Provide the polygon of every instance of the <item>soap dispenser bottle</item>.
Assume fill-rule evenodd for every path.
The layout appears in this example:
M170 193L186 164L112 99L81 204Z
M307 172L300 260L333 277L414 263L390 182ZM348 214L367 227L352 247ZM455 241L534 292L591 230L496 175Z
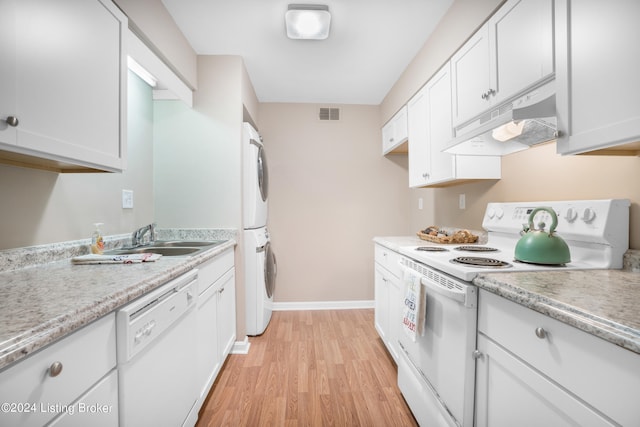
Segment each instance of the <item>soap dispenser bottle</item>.
M91 246L91 252L94 254L103 254L104 248L104 241L102 233L100 227L104 223L94 223L95 229L92 235Z

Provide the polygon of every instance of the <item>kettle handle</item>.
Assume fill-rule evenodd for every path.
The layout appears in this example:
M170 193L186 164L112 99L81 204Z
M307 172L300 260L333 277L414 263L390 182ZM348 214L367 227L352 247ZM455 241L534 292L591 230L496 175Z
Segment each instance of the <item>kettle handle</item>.
M545 211L550 214L552 219L552 223L549 230L550 236L554 232L557 226L558 222L557 216L555 212L552 208L548 207L538 207L533 210L530 214L528 220L529 230L535 230L533 222L536 213L540 211Z

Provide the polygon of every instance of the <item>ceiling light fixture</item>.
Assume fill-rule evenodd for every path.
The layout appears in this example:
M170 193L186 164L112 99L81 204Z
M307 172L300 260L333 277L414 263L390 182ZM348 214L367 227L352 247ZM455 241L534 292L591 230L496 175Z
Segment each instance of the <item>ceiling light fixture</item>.
M292 39L300 39L323 40L328 38L331 18L328 6L324 5L298 4L289 4L285 17L287 36Z

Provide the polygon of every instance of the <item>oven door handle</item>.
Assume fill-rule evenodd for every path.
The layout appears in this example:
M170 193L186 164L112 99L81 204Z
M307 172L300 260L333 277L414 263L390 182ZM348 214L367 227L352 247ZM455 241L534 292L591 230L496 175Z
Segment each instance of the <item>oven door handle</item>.
M423 276L420 281L422 285L431 290L439 294L456 301L466 305L466 293L462 291L457 290L448 288L428 279Z

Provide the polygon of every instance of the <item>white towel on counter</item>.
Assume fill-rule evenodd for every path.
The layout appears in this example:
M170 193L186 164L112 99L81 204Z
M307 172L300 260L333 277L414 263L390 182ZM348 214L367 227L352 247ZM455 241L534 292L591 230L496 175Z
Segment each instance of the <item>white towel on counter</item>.
M424 335L424 326L426 310L426 303L425 294L422 287L420 275L412 270L403 267L403 281L405 288L405 294L403 310L403 320L402 318L403 329L412 341L415 342L418 336Z
M139 254L106 255L91 254L74 257L71 260L73 264L125 264L147 262L155 261L163 255L150 253L141 253Z

